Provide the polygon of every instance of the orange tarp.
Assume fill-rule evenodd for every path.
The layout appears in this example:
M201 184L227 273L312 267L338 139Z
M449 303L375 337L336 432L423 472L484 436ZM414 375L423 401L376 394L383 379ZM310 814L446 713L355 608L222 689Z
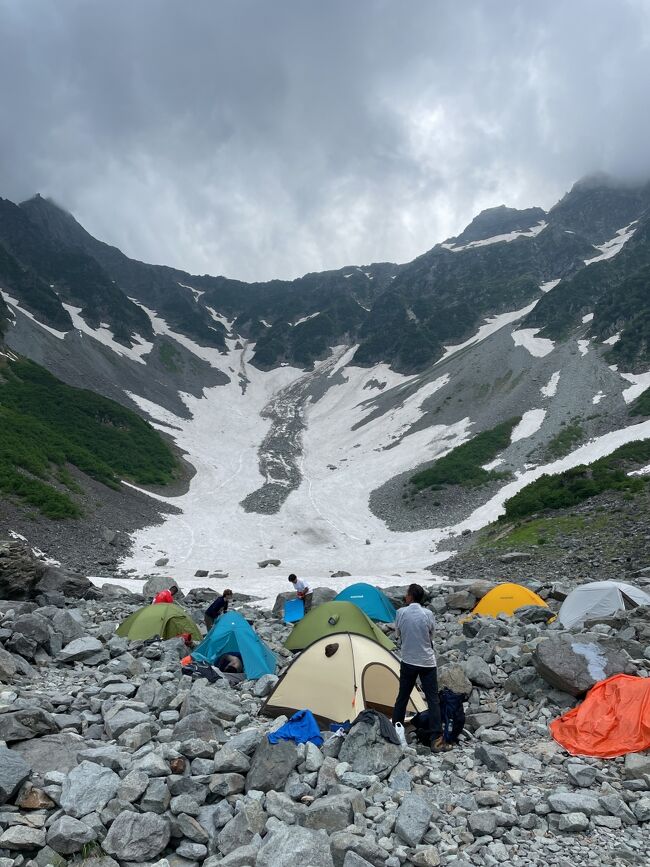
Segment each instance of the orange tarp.
M650 679L621 674L617 674L598 683L589 691L582 704L552 722L549 727L553 738L570 753L576 755L603 758L612 758L632 752L638 752L650 749Z

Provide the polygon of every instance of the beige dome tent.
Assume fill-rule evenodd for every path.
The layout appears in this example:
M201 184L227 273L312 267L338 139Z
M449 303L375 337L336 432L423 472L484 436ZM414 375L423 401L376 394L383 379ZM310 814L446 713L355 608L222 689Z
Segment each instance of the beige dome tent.
M348 633L336 633L319 638L292 661L262 707L261 712L267 716L290 715L301 709L309 709L320 722L328 724L352 720L364 709L373 708L390 716L397 696L399 683L399 662L393 654L366 636ZM408 716L426 710L426 702L414 688L407 710Z

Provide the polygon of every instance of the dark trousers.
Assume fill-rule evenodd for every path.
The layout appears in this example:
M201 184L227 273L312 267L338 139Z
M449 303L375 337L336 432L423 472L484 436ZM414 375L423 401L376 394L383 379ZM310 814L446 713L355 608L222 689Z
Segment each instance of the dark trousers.
M400 668L399 690L392 718L393 725L398 722L404 723L408 701L419 677L420 681L427 703L429 714L430 737L433 741L442 735L441 713L438 693L437 674L437 668L415 666L401 661Z

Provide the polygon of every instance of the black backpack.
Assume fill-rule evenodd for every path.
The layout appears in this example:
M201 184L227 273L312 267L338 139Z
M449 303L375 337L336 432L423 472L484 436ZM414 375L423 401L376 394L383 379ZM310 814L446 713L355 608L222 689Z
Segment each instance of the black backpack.
M439 692L439 696L443 739L447 743L456 743L465 726L465 715L463 703L466 699L466 695L453 692L449 688L445 688ZM415 726L418 742L428 745L430 737L429 730L429 711L423 711L415 715L411 720L411 724Z

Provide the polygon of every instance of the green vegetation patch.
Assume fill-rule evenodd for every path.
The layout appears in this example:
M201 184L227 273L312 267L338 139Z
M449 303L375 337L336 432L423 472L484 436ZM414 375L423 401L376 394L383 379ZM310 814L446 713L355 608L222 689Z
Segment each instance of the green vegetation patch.
M513 550L522 548L547 544L552 545L558 537L579 535L584 531L592 531L607 525L607 516L600 515L589 521L584 517L573 515L558 516L528 519L523 522L515 524L511 529L495 533L494 526L483 533L481 544L486 547L501 550Z
M9 361L0 371L0 490L24 500L51 518L76 517L81 511L66 491L61 491L49 484L53 478L74 493L79 489L65 467L69 463L106 485L117 489L121 478L125 477L142 484L165 484L173 480L177 463L170 449L152 427L130 410L92 392L67 386L30 360Z
M580 424L573 422L565 427L554 437L549 442L547 446L547 457L556 459L564 456L570 452L573 448L583 437L584 433Z
M650 417L650 388L649 388L641 394L632 404L630 408L630 415Z
M608 490L635 493L643 488L645 481L643 477L627 475L627 468L631 465L645 465L650 463L650 440L625 444L610 455L600 459L589 466L581 465L554 476L545 475L523 489L505 503L505 515L499 520L520 518L543 511L569 508Z
M484 470L483 465L493 460L497 454L509 445L512 432L521 419L517 417L508 420L487 431L482 432L467 442L457 447L437 461L433 466L414 475L409 481L418 491L426 488L437 490L448 485L478 486L497 479L504 478L507 474Z

